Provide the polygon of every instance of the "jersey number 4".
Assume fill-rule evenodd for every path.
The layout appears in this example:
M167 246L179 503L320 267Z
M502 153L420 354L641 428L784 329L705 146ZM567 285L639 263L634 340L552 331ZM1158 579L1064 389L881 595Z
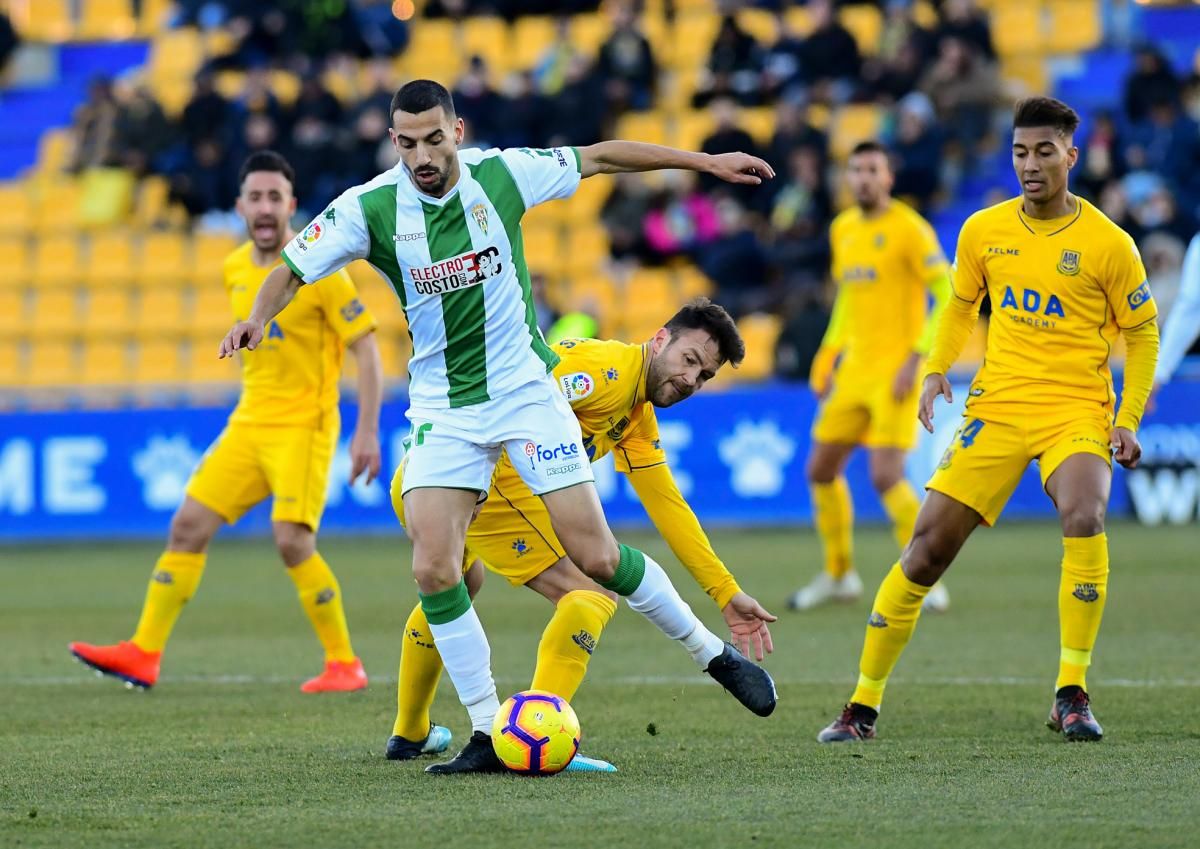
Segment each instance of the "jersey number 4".
M961 427L958 436L960 444L963 448L969 448L974 442L979 433L986 423L979 419L974 419L967 423Z

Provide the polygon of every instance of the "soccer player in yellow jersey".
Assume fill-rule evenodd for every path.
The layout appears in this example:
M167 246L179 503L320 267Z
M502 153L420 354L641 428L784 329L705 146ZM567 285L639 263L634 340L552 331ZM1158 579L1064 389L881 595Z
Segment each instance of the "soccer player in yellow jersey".
M272 324L262 346L242 354L242 394L223 432L204 456L187 485L186 497L171 521L167 547L153 570L138 626L130 640L106 647L74 642L69 648L79 661L146 690L158 681L161 653L182 607L194 594L205 566L207 545L223 523L233 523L267 496L273 496L272 525L277 548L325 653L325 671L302 685L303 692L360 690L367 685L366 675L351 646L338 581L316 549L316 533L324 507L329 469L339 432L338 383L344 351L347 347L357 360L359 413L351 446L352 481L365 471L368 482L378 474L381 462L378 435L383 370L374 336L375 322L358 297L350 277L343 270L305 289ZM271 151L252 154L241 168L238 208L251 239L226 257L223 280L236 317L247 316L262 279L280 260L280 248L294 236L288 223L296 208L293 171L284 158Z
M612 453L617 470L627 475L654 524L679 559L721 611L735 641L748 656L752 645L758 660L773 649L768 624L776 619L744 591L722 563L674 480L659 438L655 407L667 407L689 398L727 362L737 367L744 355L744 343L726 310L702 297L685 306L645 344L567 338L553 346L561 359L552 377L581 424L586 455L571 459L584 464ZM553 529L546 509L506 458L500 459L487 498L467 533L468 586L474 593L482 582L480 562L515 585L526 585L555 605L555 611L541 638L532 687L573 699L604 627L615 612L617 596L594 583L567 556ZM386 751L390 759L409 759L424 753L433 742L448 739L448 730L430 723L429 710L443 668L421 606L415 606L406 624L398 688L398 713ZM530 444L525 453L528 463L548 462L557 447ZM405 523L402 497L403 463L392 484L393 503L401 522ZM764 704L742 703L761 716L772 712L774 700ZM475 771L500 769L494 757ZM604 763L580 758L580 764L607 767ZM682 634L669 634L693 651Z
M1136 433L1153 380L1158 348L1156 309L1139 255L1131 238L1093 206L1068 191L1068 173L1079 157L1072 138L1080 119L1070 107L1049 97L1034 97L1018 103L1014 114L1013 162L1023 195L971 215L960 232L953 277L953 296L940 321L927 365L920 402L920 420L930 431L935 397L952 395L945 373L961 352L973 328L985 292L993 304L985 361L971 386L963 423L930 481L912 539L879 588L867 625L858 685L839 718L817 736L823 743L872 738L886 681L914 629L923 599L979 524L994 524L1030 462L1037 459L1043 484L1059 515L1064 539L1058 600L1061 650L1056 690L1048 725L1069 740L1100 740L1103 731L1091 712L1085 678L1107 596L1108 554L1104 523L1111 482L1111 459L1131 469L1142 454ZM1123 335L1128 351L1119 413L1109 366L1111 347Z
M938 314L951 295L948 268L932 227L912 208L889 196L894 181L885 147L874 141L863 141L853 149L847 163L847 180L856 204L837 216L831 225L832 273L838 291L830 323L811 368L810 385L822 402L812 430L813 442L807 465L815 524L824 552L824 570L789 599L790 609L807 610L828 602L857 600L863 585L854 569L852 554L852 500L843 472L852 453L859 444L867 448L871 481L891 521L898 546L902 549L910 539L920 502L905 474L905 460L915 441L918 368L931 343ZM945 589L940 584L925 598L926 609L945 610L949 602Z

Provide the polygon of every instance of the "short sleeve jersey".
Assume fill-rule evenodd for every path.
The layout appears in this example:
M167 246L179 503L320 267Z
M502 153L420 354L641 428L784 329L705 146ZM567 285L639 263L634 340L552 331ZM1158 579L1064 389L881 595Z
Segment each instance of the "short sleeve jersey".
M520 223L524 213L535 205L574 194L581 177L579 152L573 148L459 150L460 178L441 199L416 190L403 163L340 196L284 249L283 259L306 284L361 257L375 267L393 286L405 311L414 345L409 365L411 406L416 409L460 408L500 397L534 380L543 379L558 361L537 328L528 267L525 260Z
M925 327L928 311L928 285L949 270L934 230L914 209L894 199L885 212L876 218L866 218L857 206L841 213L831 225L832 275L841 297L846 299L845 340L839 380L855 375L874 381L882 371L893 372L915 349Z
M971 215L960 232L953 276L953 296L976 304L986 291L992 303L985 360L970 389L967 408L980 416L1008 409L1097 403L1112 413L1116 401L1108 359L1120 330L1131 329L1156 318L1157 313L1141 258L1131 237L1089 202L1076 197L1077 209L1067 217L1047 221L1028 218L1018 197Z
M254 351L241 351L242 393L229 421L248 424L322 427L338 403L338 386L345 347L376 327L375 319L363 304L347 272L339 270L310 286L302 287L295 298L266 328L262 342ZM248 318L258 291L269 270L253 264L252 243L246 242L227 257L224 263L224 283L236 321Z

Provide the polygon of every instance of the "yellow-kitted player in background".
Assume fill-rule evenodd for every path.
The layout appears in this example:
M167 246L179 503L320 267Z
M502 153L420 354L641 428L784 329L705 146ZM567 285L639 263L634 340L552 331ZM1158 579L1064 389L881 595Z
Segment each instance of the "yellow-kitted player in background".
M1135 434L1151 388L1158 353L1157 312L1134 241L1094 206L1068 192L1068 173L1079 157L1072 138L1080 119L1069 106L1051 98L1035 97L1018 103L1014 117L1013 162L1023 195L974 214L963 226L957 247L952 298L939 325L927 366L920 404L921 421L930 431L934 398L952 394L945 373L960 354L974 326L984 294L990 295L992 310L985 361L970 389L963 423L929 483L912 540L881 585L868 621L857 687L843 713L818 736L823 743L872 738L887 679L914 630L923 599L979 524L994 524L1031 461L1038 460L1042 482L1059 515L1064 539L1058 600L1060 631L1059 671L1048 725L1069 740L1100 740L1103 731L1091 712L1085 677L1106 601L1109 566L1104 523L1111 482L1111 459L1132 468L1142 453ZM1120 409L1114 423L1115 395L1109 366L1112 344L1123 335L1128 350Z
M130 640L111 645L70 644L71 653L91 667L145 689L156 684L163 649L182 607L196 591L204 568L208 544L223 523L233 523L266 497L273 497L271 520L277 547L325 653L325 671L302 685L303 692L357 690L367 686L366 675L351 646L338 581L316 549L316 534L325 504L328 475L339 433L338 384L344 352L348 348L357 360L359 414L351 447L352 481L365 471L369 482L380 471L378 426L382 389L382 366L374 336L375 320L363 305L349 276L343 271L304 288L271 325L260 346L242 355L242 394L224 430L202 458L187 486L185 499L172 519L167 547L154 568L137 628ZM248 315L264 276L279 263L282 246L294 236L288 223L296 208L292 168L280 155L269 151L252 154L241 169L238 208L251 239L226 257L223 280L237 320ZM322 231L309 228L296 241L320 239ZM319 226L335 228L338 222L327 214Z
M920 500L905 475L906 455L915 445L919 366L932 341L936 320L950 293L948 267L932 227L912 208L890 196L893 178L886 149L876 141L858 143L848 159L846 178L856 204L838 215L831 225L832 275L838 289L831 320L811 370L810 385L822 401L814 423L807 467L815 526L824 551L824 569L788 600L790 609L807 610L831 601L854 601L862 594L862 584L853 565L853 508L844 470L853 451L860 445L867 449L871 481L892 523L897 544L902 550L911 536ZM940 584L926 599L926 609L945 610L949 596Z
M741 650L761 658L773 649L767 623L775 619L741 588L721 561L676 484L660 443L655 407L668 407L691 396L727 362L736 367L744 357L744 344L731 317L719 306L701 297L682 308L647 344L599 340L565 339L553 347L561 359L552 376L580 421L587 457L562 452L568 447L527 444L525 461L568 471L571 464L592 462L612 452L616 469L627 476L651 519L676 556L717 605ZM566 557L541 500L529 489L506 456L500 459L488 495L468 531L466 564L472 593L481 582L476 559L514 584L529 586L556 606L541 639L532 686L572 700L603 629L616 610L616 595L600 588ZM397 718L386 750L390 759L408 759L423 754L449 737L448 730L430 723L429 713L442 667L421 605L415 606L406 625L400 665ZM392 484L393 504L403 524L402 463ZM579 757L573 768L606 769L605 763ZM769 713L774 704L773 692L768 705L745 705L753 711ZM685 635L673 635L696 657ZM705 670L719 680L719 671L711 666Z

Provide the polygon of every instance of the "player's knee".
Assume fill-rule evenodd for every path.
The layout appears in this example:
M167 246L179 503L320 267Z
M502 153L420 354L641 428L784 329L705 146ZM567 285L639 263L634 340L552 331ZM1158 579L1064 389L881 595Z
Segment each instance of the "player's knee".
M806 479L811 484L830 484L837 478L837 470L836 466L827 462L815 455L810 455L806 464Z
M1088 537L1098 535L1104 531L1105 510L1103 504L1097 503L1087 503L1076 505L1072 505L1061 511L1061 522L1064 536L1071 537Z
M315 534L305 526L294 523L279 522L274 525L273 532L277 549L285 564L290 567L297 565L312 556L315 551Z
M935 529L917 527L912 538L902 554L901 563L905 576L917 583L930 586L937 581L950 565L956 553L955 547L941 534Z
M171 522L168 535L168 547L175 551L200 552L205 549L211 536L211 532L208 522L194 511L181 507L174 515Z
M872 486L878 495L883 495L893 488L902 479L902 474L892 469L870 469L870 478Z
M463 579L461 553L457 558L448 554L440 554L436 552L427 552L415 547L413 565L413 574L420 592L427 595L453 588ZM470 582L467 587L470 594Z
M572 555L571 560L589 577L598 582L605 582L611 580L614 576L619 563L620 555L619 548L614 544L610 546L589 546L587 552L582 556L576 556Z

